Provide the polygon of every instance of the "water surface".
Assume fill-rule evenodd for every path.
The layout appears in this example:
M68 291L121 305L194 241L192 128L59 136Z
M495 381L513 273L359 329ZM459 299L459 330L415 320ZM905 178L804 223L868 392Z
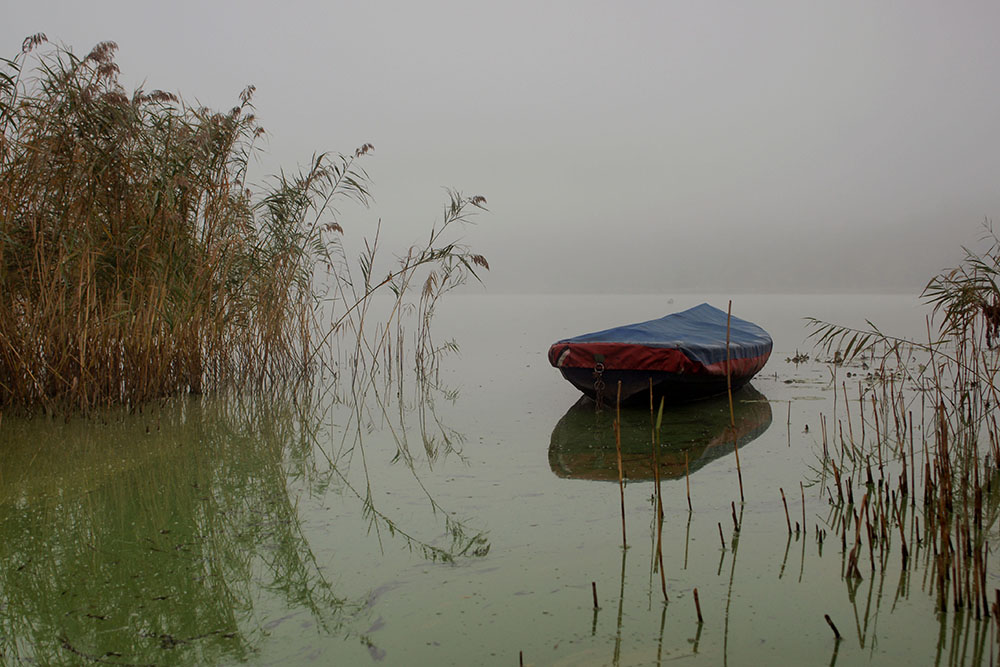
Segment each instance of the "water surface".
M669 603L664 603L655 563L654 489L645 447L650 443L649 410L630 409L623 416L627 550L623 550L620 499L610 413L594 415L545 359L548 346L559 338L659 316L705 301L724 309L729 296L457 295L441 303L435 336L456 339L461 351L445 361L439 379L452 393L405 391L406 428L396 412L338 404L190 399L168 401L135 414L111 413L99 421L3 418L0 428L0 650L6 663L81 664L516 664L521 653L526 664L659 664L679 659L702 664L886 664L986 664L993 653L988 624L965 614L936 614L918 550L908 571L892 562L855 583L844 581L840 540L818 541L816 531L828 527L830 508L817 472L821 414L832 416L834 386L859 379L816 359L799 365L785 360L810 349L801 317L808 315L857 326L870 317L886 330L917 338L925 335L924 312L909 297L756 295L733 298L733 313L769 329L776 343L771 361L736 402L737 435L727 432L728 400L665 412L663 429L664 567ZM804 497L806 530L788 535L780 488L800 523ZM692 595L697 587L705 622L698 624ZM824 614L835 621L845 639L836 642ZM988 586L1000 586L994 558ZM742 502L735 453L738 447L743 489Z

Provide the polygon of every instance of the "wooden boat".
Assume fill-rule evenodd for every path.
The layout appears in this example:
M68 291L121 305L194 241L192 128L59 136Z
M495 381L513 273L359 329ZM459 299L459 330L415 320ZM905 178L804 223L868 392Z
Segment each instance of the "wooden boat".
M657 319L618 327L561 340L551 346L548 353L549 362L561 371L564 377L586 395L600 402L615 403L621 383L621 401L648 395L652 383L654 394L671 402L686 402L727 392L727 373L733 391L743 386L765 365L773 346L771 337L760 326L736 317L727 318L726 312L705 303L693 308ZM727 319L729 347L727 352Z
M735 428L730 426L729 403L725 396L673 407L663 412L658 455L661 479L681 479L717 459L734 453L735 448L742 448L766 432L772 422L772 412L768 399L748 384L733 395ZM594 402L582 396L556 424L552 431L548 455L551 470L557 477L618 482L618 463L613 422L619 415L615 410L594 411ZM632 406L620 410L622 465L624 477L632 481L653 480L649 407Z

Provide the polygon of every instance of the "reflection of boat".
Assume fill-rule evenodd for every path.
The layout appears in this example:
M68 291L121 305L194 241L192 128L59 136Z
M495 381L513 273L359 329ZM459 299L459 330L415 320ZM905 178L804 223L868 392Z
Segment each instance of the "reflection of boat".
M550 347L548 357L551 364L559 369L565 378L589 397L613 403L616 399L620 382L622 400L648 393L651 382L656 394L674 402L693 400L727 392L727 365L733 390L747 383L765 364L772 350L772 341L768 333L758 326L704 303L693 308L658 319L614 328L561 340Z
M770 426L772 418L771 408L766 398L751 386L746 386L732 396L736 428L731 430L728 398L724 397L664 409L661 428L659 457L662 477L666 479L684 477L686 451L691 472L722 456L732 453L734 440L740 448L758 437ZM615 409L595 410L594 402L584 397L571 407L553 429L549 451L549 462L554 473L559 477L611 481L618 480L617 456L613 427ZM631 480L652 479L652 428L649 408L628 407L621 409L621 441L624 476Z

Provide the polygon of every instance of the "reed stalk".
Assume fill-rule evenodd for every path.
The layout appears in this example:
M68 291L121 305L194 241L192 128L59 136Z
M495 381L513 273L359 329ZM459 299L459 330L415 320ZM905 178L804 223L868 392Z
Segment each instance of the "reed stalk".
M739 455L738 440L735 434L735 421L732 392L730 366L731 361L730 342L731 300L729 300L727 312L726 339L726 369L727 391L730 415L730 426L734 434L733 445L735 455L738 475L741 503L745 502L741 468Z
M627 549L624 491L623 465L621 443L621 415L620 411L621 397L621 381L619 381L617 390L616 409L616 418L614 422L614 431L616 448L621 507L622 543L623 549Z
M731 423L731 427L735 428L735 420L733 404L730 365L731 361L730 340L731 308L732 301L729 299L727 309L726 342L726 369L727 391Z
M662 538L664 515L659 458L660 440L659 436L663 417L664 401L662 397L655 422L653 443L654 455L654 480L656 488L656 520L657 524L656 553L660 575L661 586L664 602L669 602L666 584L662 548Z
M685 473L686 491L689 514L693 511L691 499L690 488L690 477L689 458L688 453L689 452L685 451Z
M792 531L786 497L784 493L783 488L779 488L781 495L786 517L786 519L788 534L791 535Z
M839 642L842 638L841 634L829 615L830 614L824 614L825 620L831 629L834 633L835 639Z
M802 502L802 529L804 533L806 529L806 519L805 500L804 487L802 482L800 480L800 487Z

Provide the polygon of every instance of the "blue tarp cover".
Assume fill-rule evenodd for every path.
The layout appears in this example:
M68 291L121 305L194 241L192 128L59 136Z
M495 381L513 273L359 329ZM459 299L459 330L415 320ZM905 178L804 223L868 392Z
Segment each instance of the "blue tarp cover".
M690 359L706 366L726 361L726 347L727 313L708 304L704 303L687 310L649 321L616 327L563 340L558 343L612 343L640 345L646 347L679 349ZM772 348L772 340L765 330L755 324L732 316L729 322L730 354L732 359L750 358L768 355Z

